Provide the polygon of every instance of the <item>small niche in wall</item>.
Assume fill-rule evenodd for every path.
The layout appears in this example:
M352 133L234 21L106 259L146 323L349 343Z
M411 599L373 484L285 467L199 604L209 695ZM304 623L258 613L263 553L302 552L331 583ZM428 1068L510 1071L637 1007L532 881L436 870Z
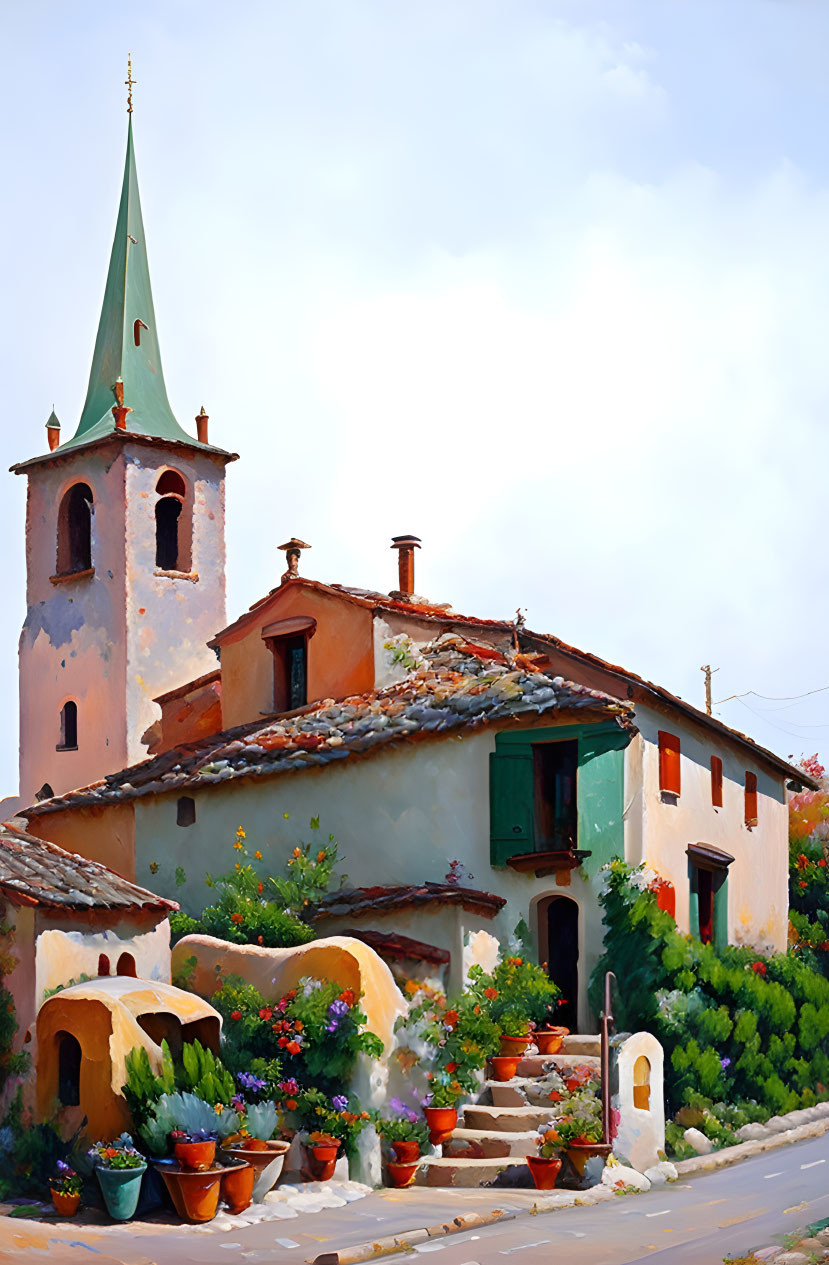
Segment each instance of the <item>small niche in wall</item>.
M196 811L195 800L191 797L180 797L177 802L177 825L181 827L188 827L194 824L196 820Z
M633 1103L635 1108L646 1111L650 1111L650 1074L651 1068L649 1060L644 1056L639 1056L635 1061L633 1069Z
M110 974L110 960L106 954L100 953L98 961L98 969L97 971L98 977L108 977Z
M116 974L119 976L136 977L136 965L134 955L125 952L120 955L117 963Z

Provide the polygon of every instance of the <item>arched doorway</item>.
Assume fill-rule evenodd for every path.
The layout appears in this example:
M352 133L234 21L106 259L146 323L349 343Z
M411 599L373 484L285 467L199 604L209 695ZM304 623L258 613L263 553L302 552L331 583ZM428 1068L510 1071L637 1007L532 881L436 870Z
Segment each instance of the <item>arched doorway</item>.
M567 1027L573 1032L578 1032L579 948L579 905L574 899L560 895L552 895L541 900L538 905L538 939L542 960L546 961L548 973L560 989L560 1001L556 1013L556 1022Z

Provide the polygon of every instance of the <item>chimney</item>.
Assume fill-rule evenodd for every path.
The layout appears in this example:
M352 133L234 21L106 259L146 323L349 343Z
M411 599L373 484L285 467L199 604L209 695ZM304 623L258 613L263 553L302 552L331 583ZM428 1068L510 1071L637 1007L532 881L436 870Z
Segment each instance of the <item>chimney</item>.
M406 596L412 596L415 591L414 564L414 550L420 547L420 538L412 535L405 535L393 538L391 548L398 550L399 584L399 592Z
M208 426L209 416L206 414L202 404L200 412L195 418L197 429L197 439L199 443L208 444Z
M46 433L49 450L53 451L60 445L60 424L53 408L53 410L46 424Z

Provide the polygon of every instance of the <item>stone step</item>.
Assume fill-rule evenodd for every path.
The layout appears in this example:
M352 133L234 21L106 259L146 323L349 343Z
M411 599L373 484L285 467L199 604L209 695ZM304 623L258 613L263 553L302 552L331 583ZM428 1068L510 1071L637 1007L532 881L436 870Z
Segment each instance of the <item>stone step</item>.
M451 1138L444 1143L442 1149L444 1158L462 1158L475 1159L516 1157L521 1158L536 1152L537 1135L535 1131L512 1132L504 1130L488 1131L464 1127L455 1129Z
M542 1077L545 1073L545 1064L549 1069L551 1065L557 1069L575 1066L586 1066L599 1073L601 1061L599 1056L584 1054L574 1055L566 1054L562 1051L552 1056L548 1055L530 1054L523 1057L517 1067L517 1076L522 1077Z
M559 1054L571 1059L576 1056L592 1056L599 1057L601 1052L601 1035L584 1035L574 1034L563 1038L562 1047Z
M490 1184L503 1170L515 1165L526 1170L524 1162L521 1158L515 1157L468 1159L426 1157L422 1162L414 1183L422 1186L467 1188Z
M516 1077L509 1081L485 1081L482 1087L482 1097L488 1097L492 1105L500 1107L522 1106L526 1105L526 1099L523 1092L524 1087L535 1082L531 1079Z
M551 1113L545 1109L529 1105L500 1107L481 1104L467 1104L463 1110L463 1127L492 1134L502 1132L515 1133L533 1130L550 1119Z

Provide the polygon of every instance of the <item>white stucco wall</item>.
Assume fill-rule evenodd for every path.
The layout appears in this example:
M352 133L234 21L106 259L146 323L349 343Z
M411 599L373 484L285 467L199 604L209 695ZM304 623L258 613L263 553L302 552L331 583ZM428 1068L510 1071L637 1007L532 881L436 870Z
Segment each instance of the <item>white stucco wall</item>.
M480 926L506 941L522 917L535 933L532 921L535 906L545 895L567 896L580 906L580 1015L588 1016L586 990L590 971L601 953L602 932L599 905L588 882L576 871L569 887L558 887L554 876L543 878L489 866L489 753L494 750L495 734L491 731L467 737L412 744L361 760L269 779L237 781L196 795L196 824L186 828L176 826L176 796L136 800L136 882L173 895L189 913L198 913L212 897L203 880L206 869L215 874L229 870L239 857L232 849L237 826L245 827L248 850L260 849L274 868L281 871L297 841L311 840L310 817L320 816L321 832L335 834L342 859L338 872L347 875L349 886L443 882L451 859L457 858L475 877L467 885L494 892L508 901L495 920L466 914L456 930L449 918L439 932L432 917L421 913L400 920L397 931L450 949L454 959L462 947L461 932ZM180 864L188 877L187 885L176 888L175 871Z
M676 887L676 919L680 930L689 931L689 889L687 845L706 842L736 857L728 872L728 926L730 943L747 943L761 949L785 950L788 914L788 814L783 776L774 777L749 758L750 753L718 741L713 734L637 706L635 719L641 735L635 742L640 752L629 749L627 773L641 759L642 768L641 797L633 785L625 795L632 807L626 819L626 855L631 864L644 860ZM680 737L681 793L676 801L660 792L658 734L660 728ZM744 822L744 789L746 769L757 776L758 824L749 828ZM710 756L718 756L723 762L723 807L712 806Z
M167 983L171 981L170 965L171 959L169 921L165 918L152 928L138 927L126 921L113 930L83 930L72 928L49 928L47 918L39 921L47 924L37 935L35 953L35 994L37 1010L43 1002L45 992L72 981L79 982L82 974L97 979L99 955L106 954L110 963L110 975L115 975L119 956L125 952L131 954L135 961L137 978Z

